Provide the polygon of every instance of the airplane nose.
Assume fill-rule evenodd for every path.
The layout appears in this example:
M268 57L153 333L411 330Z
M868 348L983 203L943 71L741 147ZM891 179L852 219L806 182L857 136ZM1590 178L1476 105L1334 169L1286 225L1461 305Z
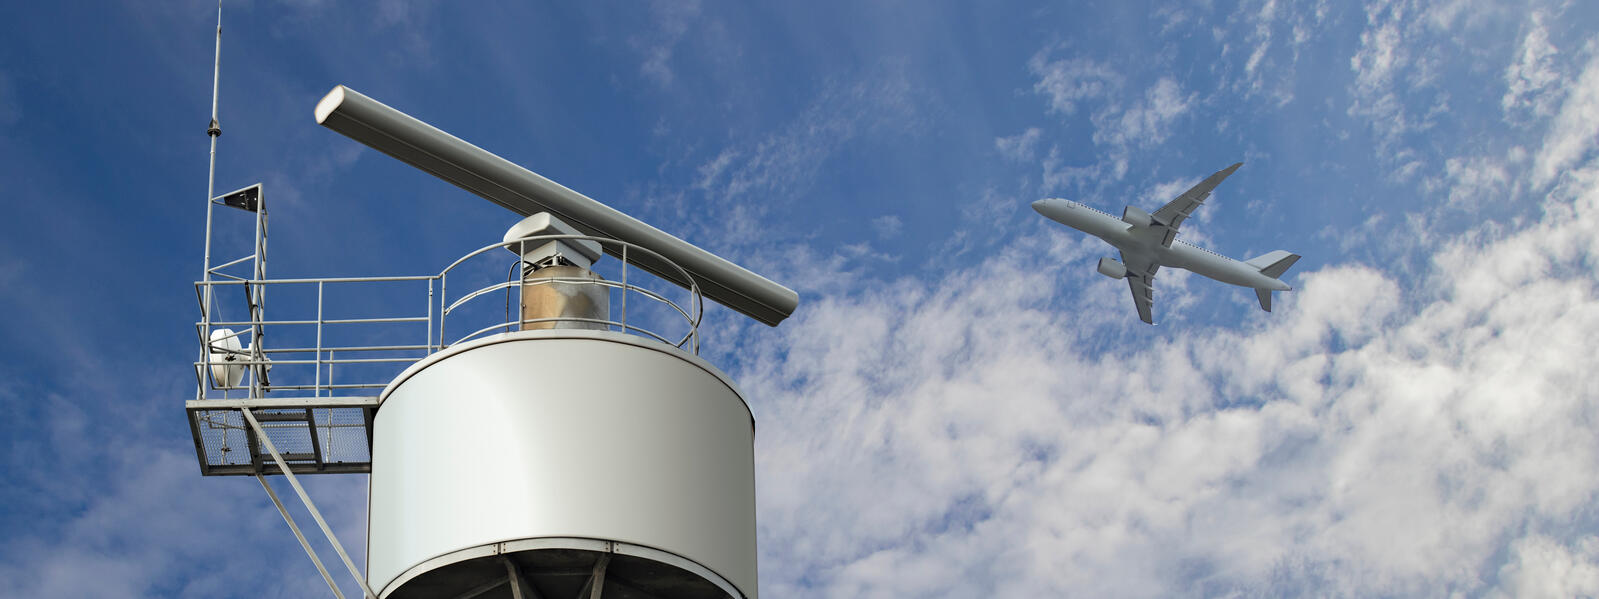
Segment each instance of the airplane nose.
M1031 203L1032 208L1036 211L1042 214L1045 206L1047 205L1048 201L1047 199L1042 199Z

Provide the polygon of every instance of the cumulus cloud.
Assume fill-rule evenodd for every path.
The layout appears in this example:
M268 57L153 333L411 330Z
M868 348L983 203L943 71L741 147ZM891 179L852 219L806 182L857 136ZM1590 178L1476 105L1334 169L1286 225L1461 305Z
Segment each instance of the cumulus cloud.
M1585 536L1572 546L1542 535L1532 535L1518 540L1512 545L1513 558L1499 573L1502 584L1496 596L1509 597L1578 597L1599 595L1599 537Z
M738 376L758 403L763 575L770 593L833 596L1122 596L1430 594L1448 588L1471 594L1580 591L1593 582L1593 540L1559 538L1599 489L1599 443L1584 424L1599 417L1599 378L1581 349L1599 330L1599 299L1592 276L1561 277L1599 259L1599 172L1587 171L1582 185L1549 199L1552 218L1486 246L1467 236L1445 245L1425 285L1405 285L1372 268L1348 264L1304 273L1274 313L1249 330L1166 335L1130 321L1120 287L1086 272L1088 246L1063 244L1047 234L1023 236L993 259L922 286L903 281L872 287L854 297L826 297L800 316Z
M1539 155L1448 156L1435 201L1471 202L1460 186L1500 189L1542 176L1541 219L1512 230L1497 222L1432 241L1437 248L1420 273L1393 273L1358 264L1331 265L1293 275L1296 290L1241 330L1149 329L1130 317L1124 287L1094 276L1089 267L1098 245L1040 231L1019 236L987 260L924 283L852 281L853 294L829 294L789 323L736 376L757 400L763 578L768 593L822 596L1356 596L1393 595L1582 596L1599 586L1599 541L1592 534L1591 499L1599 493L1599 444L1589 424L1599 419L1599 378L1586 351L1599 327L1599 167L1593 160L1599 70L1591 64L1565 94ZM1167 309L1168 276L1162 273L1156 309Z

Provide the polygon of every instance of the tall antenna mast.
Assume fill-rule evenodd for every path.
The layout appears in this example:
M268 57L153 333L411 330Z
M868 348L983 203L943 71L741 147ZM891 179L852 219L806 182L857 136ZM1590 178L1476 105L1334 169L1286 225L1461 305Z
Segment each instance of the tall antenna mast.
M211 232L213 219L215 170L217 141L221 133L218 118L218 98L220 66L220 47L222 27L222 1L218 0L213 77L213 90L211 110L211 118L207 132L210 142L208 176L206 224L205 230L204 259L202 279L208 284L211 280ZM208 323L211 314L212 292L210 285L206 285L202 300L202 313ZM206 336L210 336L210 330L201 333Z

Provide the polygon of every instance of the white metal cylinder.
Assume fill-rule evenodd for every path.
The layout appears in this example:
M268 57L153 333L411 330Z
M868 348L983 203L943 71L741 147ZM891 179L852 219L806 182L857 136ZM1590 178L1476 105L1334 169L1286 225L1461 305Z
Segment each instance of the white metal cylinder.
M729 378L701 359L665 344L608 331L548 330L507 333L450 348L413 365L385 389L375 418L368 515L368 582L385 599L432 571L462 560L545 547L586 548L651 560L700 576L735 597L757 597L752 415Z

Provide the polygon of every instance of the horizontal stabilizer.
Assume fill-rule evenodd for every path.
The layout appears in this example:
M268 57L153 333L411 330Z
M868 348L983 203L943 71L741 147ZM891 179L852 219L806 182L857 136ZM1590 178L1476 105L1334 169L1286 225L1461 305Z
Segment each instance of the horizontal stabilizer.
M1271 290L1267 289L1255 289L1262 311L1271 312L1271 300L1272 302Z
M1301 256L1282 250L1276 250L1252 259L1245 262L1256 268L1263 274L1274 279L1278 278L1299 260Z

